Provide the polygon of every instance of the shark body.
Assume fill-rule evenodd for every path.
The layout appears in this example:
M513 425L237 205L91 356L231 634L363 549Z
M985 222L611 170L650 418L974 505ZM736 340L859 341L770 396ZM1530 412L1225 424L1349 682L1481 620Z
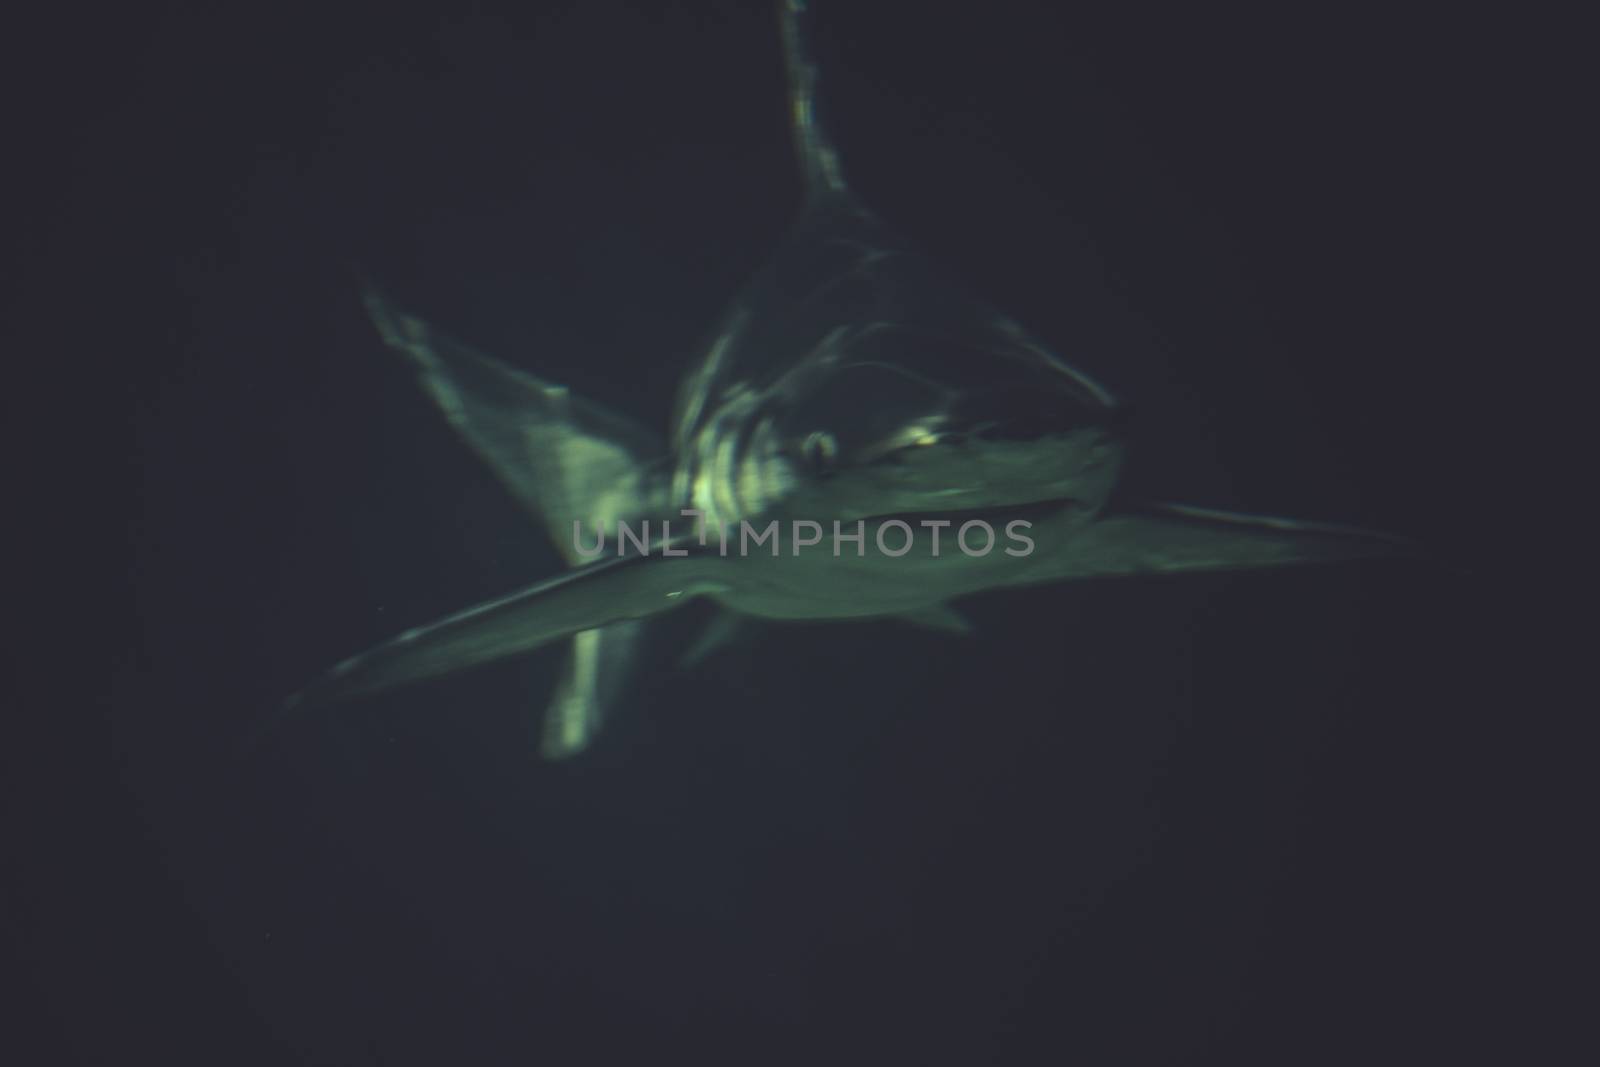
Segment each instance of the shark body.
M901 244L853 194L817 112L816 68L804 48L802 0L780 4L793 138L806 189L805 208L772 261L747 284L685 375L666 435L654 433L552 384L446 338L369 288L367 307L386 344L407 356L445 417L551 536L571 567L555 577L405 633L343 663L290 701L295 706L324 704L566 642L566 667L546 713L542 751L556 759L585 749L622 693L647 620L699 598L713 598L730 616L812 620L902 617L931 626L961 628L949 601L985 590L1095 577L1300 564L1390 554L1397 541L1353 528L1114 498L1122 457L1122 408L1116 396ZM775 522L782 532L814 527L822 543L802 551L800 539L728 552L714 533ZM627 523L660 531L647 552L586 557L583 541ZM1028 552L1011 544L975 554L956 544L958 528L976 521L990 530L1025 530ZM830 536L842 529L861 539L841 544Z

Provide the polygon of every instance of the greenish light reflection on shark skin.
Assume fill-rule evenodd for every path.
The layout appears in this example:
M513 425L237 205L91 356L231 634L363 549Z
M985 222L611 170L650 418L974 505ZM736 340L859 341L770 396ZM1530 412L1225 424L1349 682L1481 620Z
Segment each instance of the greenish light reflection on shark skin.
M949 601L982 591L1090 578L1284 566L1392 555L1406 546L1396 539L1346 527L1155 502L1126 502L1115 495L1124 458L1123 407L1109 391L905 247L854 197L818 110L817 69L804 46L803 2L780 3L791 128L806 192L804 210L770 263L748 282L683 378L666 435L655 433L549 382L444 337L369 287L366 306L385 343L407 357L448 421L548 533L572 569L555 577L410 631L341 664L289 702L295 709L319 706L565 642L565 668L547 709L542 752L555 759L583 751L622 695L646 621L704 597L737 616L788 621L895 617L952 630L964 627ZM648 524L661 531L684 513L719 528L860 524L866 543L878 545L891 526L981 520L1003 529L1027 508L1029 552L935 552L930 540L912 537L904 552L715 552L678 533L644 551L586 561L573 530Z

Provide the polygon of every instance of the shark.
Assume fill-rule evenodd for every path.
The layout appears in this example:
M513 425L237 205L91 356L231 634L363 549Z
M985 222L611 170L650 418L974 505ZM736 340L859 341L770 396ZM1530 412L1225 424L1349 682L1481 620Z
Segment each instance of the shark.
M587 749L623 700L645 635L690 602L711 600L718 612L687 659L705 655L745 620L847 620L894 618L953 632L968 626L952 602L990 590L1090 579L1314 564L1392 555L1404 540L1353 527L1126 497L1118 491L1127 436L1127 407L1116 395L900 240L852 190L821 113L805 0L779 0L790 131L805 195L787 238L732 302L686 370L664 433L640 425L529 371L482 354L401 309L379 287L367 285L364 304L384 343L406 359L441 414L555 544L567 566L562 573L403 633L334 667L286 703L285 710L322 707L559 644L566 657L544 713L540 747L545 758L564 759Z

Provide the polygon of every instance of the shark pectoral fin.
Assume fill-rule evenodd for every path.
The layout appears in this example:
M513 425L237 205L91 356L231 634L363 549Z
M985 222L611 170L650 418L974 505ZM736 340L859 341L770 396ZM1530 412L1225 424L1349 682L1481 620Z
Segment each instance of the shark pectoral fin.
M366 308L385 342L413 362L424 388L453 427L480 456L516 499L545 526L568 563L578 562L573 542L572 522L603 528L659 510L665 499L665 443L657 435L567 390L468 348L393 306L374 286L365 293Z
M613 557L587 565L400 635L333 668L327 675L290 700L289 706L304 708L324 705L522 654L575 634L664 612L718 587L713 580L716 558L694 557ZM597 668L605 666L604 643L593 658Z
M625 621L574 634L570 642L561 678L546 710L542 726L541 753L547 759L568 758L586 749L602 727L626 684L643 624L638 621Z
M902 613L894 617L921 628L952 634L965 635L972 633L974 628L971 622L965 616L952 606L942 603L915 611Z
M1045 570L1031 580L1219 570L1252 569L1417 554L1416 546L1402 539L1358 528L1168 504L1152 504L1132 512L1112 514L1087 524L1064 539L1059 551L1047 553Z

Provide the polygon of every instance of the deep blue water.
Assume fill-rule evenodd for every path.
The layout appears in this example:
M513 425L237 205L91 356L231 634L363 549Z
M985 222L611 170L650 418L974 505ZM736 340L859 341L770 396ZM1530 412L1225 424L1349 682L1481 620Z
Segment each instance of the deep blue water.
M1495 373L1461 357L1487 338L1464 318L1465 255L1489 223L1462 232L1484 189L1476 80L1408 6L1377 22L1182 10L1101 18L1023 4L937 14L897 0L866 11L822 10L818 48L837 137L855 185L891 224L1137 406L1129 479L1149 495L1384 528L1420 538L1448 561L1048 587L975 598L965 639L883 623L791 627L686 674L658 667L595 751L567 765L536 760L537 715L555 673L549 656L494 666L292 724L250 755L236 744L257 716L332 662L401 629L554 572L555 554L379 343L361 311L355 270L375 274L411 309L472 344L660 427L681 369L736 288L780 240L796 206L774 20L760 5L555 5L500 19L377 7L366 16L127 14L88 37L44 27L28 132L42 135L23 287L69 404L19 408L17 449L54 504L43 626L50 677L24 692L10 737L18 1009L61 1062L356 1063L656 1062L1251 1063L1431 1060L1500 1034L1472 1005L1492 973L1481 931L1486 700L1480 600L1457 569L1494 543L1481 503L1504 458L1480 431ZM74 483L51 470L81 460L91 474Z

